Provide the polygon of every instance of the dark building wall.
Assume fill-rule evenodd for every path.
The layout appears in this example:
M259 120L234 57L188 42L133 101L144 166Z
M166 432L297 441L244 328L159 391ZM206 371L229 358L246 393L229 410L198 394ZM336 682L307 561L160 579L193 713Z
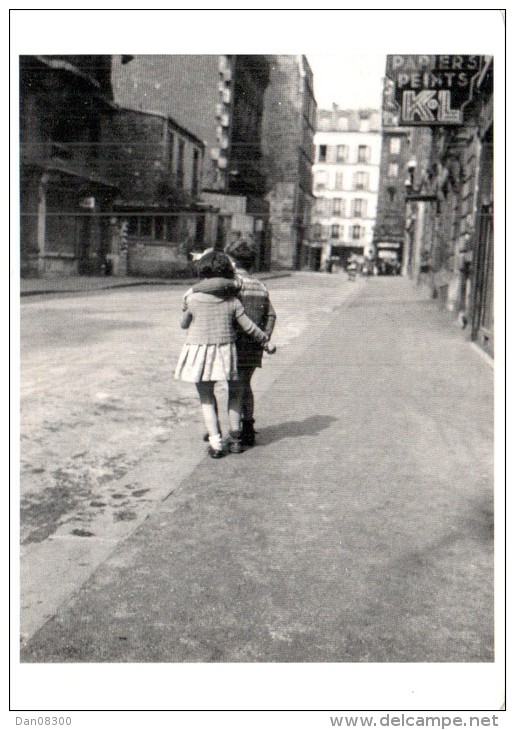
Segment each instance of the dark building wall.
M115 180L119 190L119 198L127 203L154 205L171 205L176 207L193 204L198 191L200 171L204 151L202 143L176 125L174 121L159 114L153 114L127 109L118 109L102 133L106 160L106 173Z
M219 56L215 55L137 55L128 63L122 63L122 56L113 57L112 80L114 98L121 106L142 111L155 111L171 117L181 126L187 129L206 144L207 151L218 144L216 112L220 99L219 80ZM210 187L214 184L216 167L207 153L203 163L203 187Z
M392 243L400 245L398 250L402 256L402 246L404 235L406 205L405 198L405 187L404 183L407 173L406 164L408 160L409 148L409 140L407 131L397 128L387 129L383 129L381 154L377 214L376 223L374 231L374 243ZM392 165L396 165L397 175L392 175Z
M109 208L115 192L113 182L102 177L102 160L101 128L112 115L109 79L109 57L73 57L21 56L20 61L20 125L21 239L20 243L22 275L54 273L73 273L83 268L99 266L107 244L105 227L84 207L85 201L93 203L97 213Z
M107 98L112 99L111 73L111 55L65 55L48 55L40 58L47 59L53 63L56 69L60 67L64 70L71 70L75 75L80 76L90 84L92 84L98 92Z
M494 356L494 250L493 215L493 118L486 132L481 131L481 150L479 184L478 209L476 220L476 229L471 241L473 248L471 259L471 286L467 309L467 313L471 323L471 336L489 355Z
M106 166L119 188L119 198L127 202L152 204L150 203L166 202L168 176L165 167L167 136L167 127L166 120L158 116L136 113L129 110L119 110L103 131L104 144L107 152Z
M207 143L203 167L203 188L256 198L266 197L272 208L271 240L278 253L273 261L289 267L299 266L303 234L309 227L312 196L311 172L316 103L314 99L312 74L306 59L300 56L217 56L191 55L150 56L142 55L124 65L120 56L114 58L112 79L115 101L132 109L149 110L169 115Z
M80 72L74 72L68 60L65 65L55 59L41 60L38 56L20 58L20 137L23 163L39 163L53 157L71 169L95 168L101 151L100 138L101 128L112 113L106 96L101 93L98 86Z
M120 56L113 56L112 79L114 99L123 106L141 111L155 111L171 117L180 125L184 127L209 145L214 146L216 142L215 109L219 100L218 79L219 56L215 55L193 55L137 55L128 63L123 63Z
M313 91L313 75L305 58L297 55L269 56L270 70L270 81L265 94L265 106L263 120L263 147L268 191L267 198L270 203L272 262L276 265L299 269L301 262L303 241L310 224L312 201L312 168L314 152L313 142L316 111L316 103Z
M266 169L263 163L263 131L262 126L265 101L264 95L269 81L269 62L264 56L248 55L229 57L232 62L232 83L226 88L230 93L230 102L228 106L230 118L229 129L229 139L226 186L229 192L239 195L252 195L263 196L266 190Z
M270 185L279 182L299 182L299 150L301 146L303 98L300 73L297 56L277 56L270 59L270 82L265 94L265 111L263 119L263 147L267 169L267 177Z
M492 357L494 350L494 315L493 296L494 274L493 199L493 56L482 56L480 70L463 113L463 123L443 126L409 127L409 147L406 158L416 162L413 186L406 199L405 224L405 271L421 283L428 284L440 307L456 315L456 321L463 328L470 326L470 334ZM385 126L395 124L395 111L390 108L386 92L383 102Z
M171 117L205 143L206 151L203 162L202 188L224 190L237 194L264 194L261 155L261 121L263 110L263 94L268 82L268 64L264 56L178 55L137 55L128 63L122 63L122 57L115 57L113 61L112 81L115 101L122 106L143 111L159 112ZM219 165L211 155L211 150L219 150L224 163Z

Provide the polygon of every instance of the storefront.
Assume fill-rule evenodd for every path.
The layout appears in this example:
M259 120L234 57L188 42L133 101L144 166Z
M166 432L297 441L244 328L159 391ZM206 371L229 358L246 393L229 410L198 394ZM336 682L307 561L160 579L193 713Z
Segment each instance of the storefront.
M97 275L103 273L109 246L109 214L116 187L98 179L93 181L87 176L46 166L46 169L36 168L24 171L21 188L22 212L21 218L22 224L21 270L22 276L50 276L84 274Z
M494 259L493 224L493 60L486 56L451 55L447 56L388 56L387 75L393 85L392 97L397 107L399 126L410 126L410 157L406 165L406 195L404 252L402 257L403 271L419 284L427 285L442 309L452 314L456 322L492 357L494 349L493 265Z
M471 336L489 355L494 356L494 247L493 224L493 60L489 59L478 81L478 88L481 94L481 101L478 120L478 130L481 147L479 170L478 208L473 242L471 292L469 309L471 314ZM464 266L469 263L464 261Z
M376 269L379 274L398 274L401 272L402 252L402 247L399 242L387 241L379 241L376 245Z

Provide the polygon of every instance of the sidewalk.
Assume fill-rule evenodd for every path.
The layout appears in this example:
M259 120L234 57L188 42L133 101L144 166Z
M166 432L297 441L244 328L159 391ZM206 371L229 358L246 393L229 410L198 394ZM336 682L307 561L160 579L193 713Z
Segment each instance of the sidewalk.
M257 403L259 437L255 448L217 461L205 458L149 518L100 567L82 587L22 649L23 662L493 662L493 371L433 303L402 277L376 277L328 318L327 326L275 356L284 358L284 370Z
M195 278L172 279L145 277L124 277L102 276L97 277L81 276L67 276L55 278L20 279L20 296L26 296L46 294L69 293L76 293L125 287L142 286L187 286L196 282ZM257 277L263 280L278 278L292 275L287 271L258 272Z

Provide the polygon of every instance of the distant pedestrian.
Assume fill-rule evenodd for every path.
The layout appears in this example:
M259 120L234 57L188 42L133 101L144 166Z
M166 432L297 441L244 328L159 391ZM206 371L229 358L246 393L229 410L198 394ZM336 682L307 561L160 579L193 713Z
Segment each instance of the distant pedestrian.
M270 338L275 327L276 315L266 285L251 273L255 265L256 255L255 247L251 242L241 239L229 245L226 251L230 256L236 268L236 275L240 285L239 297L249 318ZM251 385L251 381L256 369L262 366L263 348L245 333L240 331L237 336L236 342L238 361L238 380L230 382L229 387L241 412L241 423L242 445L247 446L253 446L255 442L254 396Z
M239 289L232 263L226 254L214 251L203 256L197 263L197 270L200 281L195 285L183 303L183 314L180 327L188 330L186 342L181 351L175 373L177 379L195 383L200 398L201 408L208 434L210 457L217 458L225 455L214 390L216 381L227 381L229 385L228 416L230 429L229 450L235 452L241 451L240 407L237 392L230 384L238 378L236 340L238 326L262 347L268 340L268 336L246 316L242 303L235 296Z

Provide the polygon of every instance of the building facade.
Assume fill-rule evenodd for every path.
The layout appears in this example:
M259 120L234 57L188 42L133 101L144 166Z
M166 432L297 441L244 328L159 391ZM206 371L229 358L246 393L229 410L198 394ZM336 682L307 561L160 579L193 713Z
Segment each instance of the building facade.
M159 113L123 108L117 104L112 93L110 56L29 56L20 58L21 206L21 276L54 276L71 274L174 275L189 268L188 251L195 246L212 245L216 238L211 212L198 206L204 150L203 142L168 116ZM132 57L123 57L123 65L130 64Z
M109 233L108 215L117 192L116 183L105 171L102 129L108 126L115 112L110 81L110 56L20 56L20 197L21 217L20 264L22 277L101 273L109 246Z
M186 129L180 127L174 119L159 113L136 111L129 109L117 108L102 132L103 145L105 149L104 164L106 170L117 186L117 201L122 200L129 203L144 205L156 204L181 206L194 204L200 191L200 181L204 150L203 142Z
M213 55L168 55L164 56L134 56L130 64L123 63L120 57L113 59L113 86L115 100L127 108L151 110L169 115L205 142L206 150L202 171L202 197L209 204L217 203L225 220L223 236L253 236L258 248L258 266L300 268L303 242L309 229L313 197L311 174L316 103L314 99L312 73L305 56Z
M139 55L126 65L119 56L113 63L113 90L115 100L129 108L156 112L170 116L204 142L206 150L203 160L201 182L201 198L208 206L217 203L222 221L217 238L217 245L223 246L232 236L243 235L252 237L257 243L257 263L264 267L270 260L268 222L268 204L265 198L265 174L262 149L262 126L264 95L269 79L269 65L265 56L211 55Z
M388 265L391 270L402 264L404 253L405 221L405 175L409 149L409 134L408 129L383 123L377 211L373 240L378 270L384 265Z
M217 145L216 126L216 109L220 102L219 75L219 55L155 55L134 55L129 63L124 63L123 56L113 56L112 69L112 79L113 95L116 102L125 108L140 111L152 111L173 118L182 128L187 129L198 138L204 142L206 153L202 169L201 188L209 188L214 185L216 177L216 166L211 162L210 150Z
M442 308L453 314L458 324L493 357L494 350L494 317L493 296L494 274L493 209L493 58L486 56L396 56L387 58L387 85L396 86L392 68L406 66L402 81L403 93L409 95L407 103L402 102L397 109L398 117L408 131L409 149L405 165L405 201L404 220L405 232L403 270L419 284L428 286L432 295ZM410 99L417 100L417 92L409 89L411 81L418 84L421 78L426 84L425 99L432 99L432 107L421 102L410 104ZM383 102L386 109L391 108L391 93L387 93ZM460 74L453 72L449 68L460 69ZM440 90L443 82L448 88Z
M265 93L263 128L263 147L266 171L267 198L270 208L271 250L273 266L297 269L302 265L303 249L308 240L314 198L312 188L312 168L314 161L314 138L317 107L313 89L313 74L305 56L282 55L268 57L270 62L270 80Z
M172 276L190 269L189 251L213 242L206 227L207 212L201 209L198 204L204 148L203 142L166 115L119 108L102 133L105 170L117 187L117 194L113 202L113 214L110 218L111 244L107 258L114 275Z
M341 110L334 104L332 110L319 110L317 128L315 136L315 162L313 170L315 203L311 235L306 263L311 269L330 268L333 262L343 268L352 254L371 257L375 254L374 237L379 179L381 144L380 112L375 110Z

